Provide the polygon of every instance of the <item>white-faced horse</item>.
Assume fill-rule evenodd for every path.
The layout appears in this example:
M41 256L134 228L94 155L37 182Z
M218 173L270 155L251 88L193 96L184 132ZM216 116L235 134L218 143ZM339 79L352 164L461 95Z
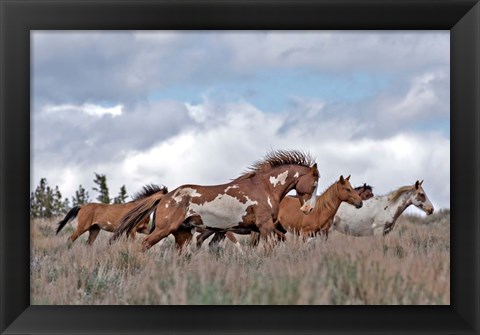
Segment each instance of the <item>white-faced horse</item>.
M301 206L300 210L307 214L311 212L315 205L319 174L317 165L311 157L299 151L285 151L279 150L269 154L262 160L258 161L245 173L236 179L226 184L210 186L190 185L183 185L168 193L160 199L146 199L124 217L111 240L135 228L136 224L155 210L155 217L156 227L143 242L144 249L148 249L171 233L175 236L177 247L180 248L192 238L192 229L198 226L224 230L235 227L256 228L264 239L271 234L282 235L275 228L274 223L277 218L280 202L290 190L295 189L298 195L298 200Z
M358 236L385 235L391 231L394 227L397 219L405 210L408 206L413 205L422 210L428 215L433 214L434 208L422 186L423 181L418 181L413 185L404 186L385 195L381 196L376 196L368 200L364 201L362 208L356 209L351 206L341 204L335 216L333 225L334 229L348 235Z

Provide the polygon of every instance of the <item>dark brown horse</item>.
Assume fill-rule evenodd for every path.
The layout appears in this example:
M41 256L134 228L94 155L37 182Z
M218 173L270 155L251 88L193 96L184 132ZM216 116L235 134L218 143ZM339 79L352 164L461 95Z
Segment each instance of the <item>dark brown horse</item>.
M119 220L142 200L148 197L156 196L160 198L169 191L165 186L160 187L156 185L145 185L142 190L134 196L132 201L124 204L114 204L92 203L73 207L67 214L63 220L58 223L56 234L69 222L78 217L76 231L68 238L69 242L73 242L81 235L89 230L88 244L92 244L97 237L101 229L107 231L112 232L119 226ZM145 217L136 228L130 232L130 236L134 238L136 233L148 234L149 230L147 226L149 222L149 217Z
M365 182L363 186L359 186L354 189L360 196L362 199L363 200L367 200L373 197L374 196L373 192L373 188L371 185L367 185Z
M192 238L192 230L198 226L224 230L234 227L253 228L259 231L262 237L266 239L270 235L276 233L282 235L273 227L277 216L280 202L290 190L295 189L298 195L297 201L301 212L307 214L312 211L315 203L319 174L316 164L310 156L298 151L285 151L279 150L268 154L265 158L253 164L248 171L236 179L226 184L213 186L183 185L165 195L161 200L149 199L143 200L122 219L119 227L115 232L112 240L119 237L123 233L129 233L140 222L155 209L155 215L156 227L143 242L144 249L148 249L171 233L175 237L177 246L181 249L184 244Z

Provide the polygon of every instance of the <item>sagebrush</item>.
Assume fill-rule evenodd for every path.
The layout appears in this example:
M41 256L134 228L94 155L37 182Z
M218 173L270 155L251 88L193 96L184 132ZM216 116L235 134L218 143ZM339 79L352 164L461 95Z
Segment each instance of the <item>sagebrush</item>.
M203 249L196 251L193 243L187 252L178 255L171 238L144 253L139 249L143 235L138 235L135 241L120 240L110 246L108 242L109 233L102 232L93 247L85 245L86 236L82 236L69 248L66 240L73 230L75 223L69 225L56 237L55 232L57 220L31 220L31 304L39 305L62 304L234 304L399 304L450 304L450 211L444 210L430 216L402 215L391 233L385 237L352 237L333 232L326 241L319 237L314 242L308 243L288 233L287 241L272 248L262 245L255 249L249 248L249 237L239 237L245 253L241 255L228 240L220 252L209 252L206 242Z

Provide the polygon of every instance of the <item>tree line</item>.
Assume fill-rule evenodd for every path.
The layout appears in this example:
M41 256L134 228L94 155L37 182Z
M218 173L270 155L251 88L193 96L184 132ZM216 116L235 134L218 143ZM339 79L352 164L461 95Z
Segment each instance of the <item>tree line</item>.
M58 186L53 188L49 186L46 178L41 178L39 183L34 192L31 192L30 199L30 216L33 218L49 218L66 214L71 208L89 203L91 200L88 191L80 185L74 196L71 197L71 202L68 197L63 198ZM109 193L109 189L107 185L107 179L105 174L99 174L95 172L95 176L94 180L95 186L91 189L98 193L96 200L101 203L110 204L120 204L125 203L128 196L125 185L121 187L117 197L110 198Z

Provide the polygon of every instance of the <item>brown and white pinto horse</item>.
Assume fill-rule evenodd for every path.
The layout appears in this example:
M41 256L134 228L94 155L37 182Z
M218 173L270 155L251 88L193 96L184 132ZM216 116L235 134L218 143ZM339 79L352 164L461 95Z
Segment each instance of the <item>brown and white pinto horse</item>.
M236 179L226 184L213 186L183 185L165 195L160 201L152 201L147 198L127 214L122 220L112 239L118 238L122 233L129 233L138 223L155 210L156 227L143 242L144 249L148 249L171 233L175 237L177 246L181 249L184 243L188 242L192 237L192 231L197 225L214 229L226 230L233 227L240 227L253 228L259 231L262 237L266 239L270 235L277 232L274 225L278 212L280 202L290 190L295 189L298 195L299 210L306 214L312 211L315 203L319 174L316 162L308 155L299 151L288 151L280 150L269 153L264 159L253 164L248 171Z
M353 205L357 208L361 208L363 204L362 199L358 193L354 190L349 181L350 177L344 178L342 174L339 179L324 191L317 199L315 208L309 216L303 215L300 211L295 198L289 196L284 198L280 204L278 219L278 223L285 229L292 232L303 235L305 237L312 237L319 233L325 235L325 238L328 238L328 232L333 221L333 218L341 203L344 202Z
M200 234L196 238L197 248L200 248L203 242L209 237L213 234L215 234L209 244L210 248L214 248L218 247L218 244L227 237L237 248L241 252L243 252L239 242L236 238L233 233L243 235L249 235L253 233L251 240L251 245L255 245L259 242L258 238L258 234L250 230L244 229L232 229L231 231L223 232L217 232L207 229L196 229ZM373 191L373 187L364 183L364 185L356 187L354 190L360 197L362 201L370 199L374 196ZM287 232L277 221L276 227L280 232L285 233ZM333 220L333 215L330 219L327 226L332 227ZM324 236L328 237L328 232L326 232ZM317 203L321 199L317 199ZM333 229L332 228L329 229L329 231Z
M76 231L67 239L70 243L75 241L81 235L89 230L88 244L91 245L97 237L101 229L107 231L112 232L118 227L119 221L122 217L138 204L138 202L148 197L154 196L160 198L169 191L165 186L160 187L156 185L145 185L142 190L134 196L132 201L124 204L114 204L92 203L74 207L68 212L63 220L58 223L56 234L69 222L78 217ZM149 217L144 218L135 229L130 232L130 236L134 238L136 233L149 234L148 224L149 222Z

